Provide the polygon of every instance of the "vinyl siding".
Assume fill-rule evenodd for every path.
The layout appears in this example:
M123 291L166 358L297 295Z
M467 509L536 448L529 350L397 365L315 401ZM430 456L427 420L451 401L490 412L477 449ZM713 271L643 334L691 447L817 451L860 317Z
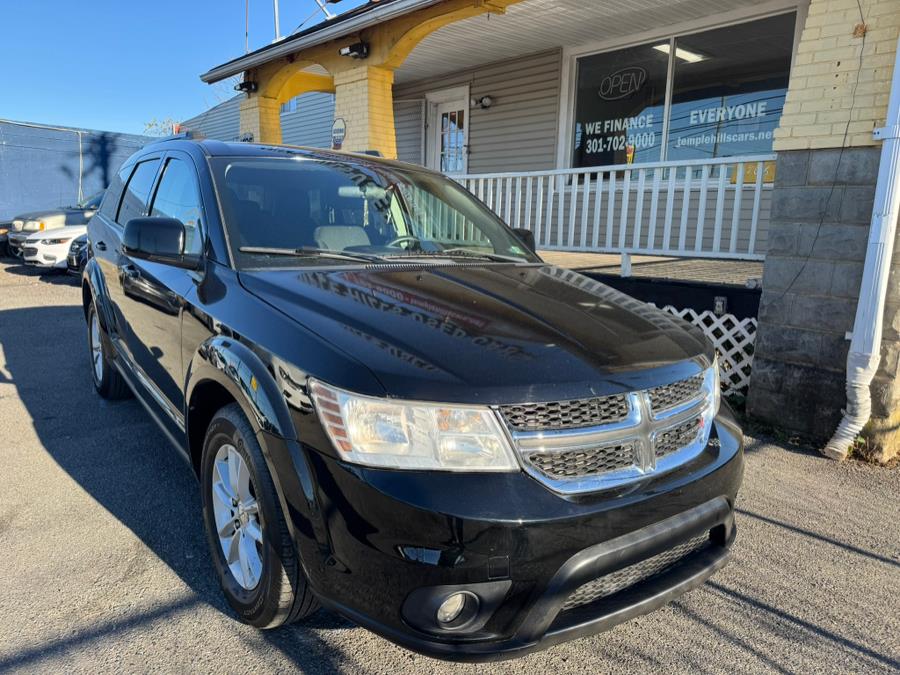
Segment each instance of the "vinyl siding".
M331 148L331 129L334 118L335 103L333 94L316 92L310 92L297 97L296 108L293 112L283 113L281 117L282 135L283 144L323 148Z
M423 99L409 101L401 100L394 103L395 126L397 137L398 160L418 164L424 163L424 125L425 103Z
M424 99L428 92L469 84L470 96L478 99L489 94L494 103L487 111L478 107L470 109L468 173L550 169L555 167L561 66L561 50L555 50L489 65L466 71L394 86L394 99ZM396 103L395 114L399 159L419 162L421 144L421 115L413 115L410 103Z
M237 141L239 136L239 108L241 95L237 95L197 116L184 121L182 127L202 137L225 141Z
M298 96L295 111L281 114L282 142L286 144L316 147L330 147L330 133L334 115L334 98L332 94L313 92ZM225 141L236 141L239 137L239 109L241 96L238 95L183 123L184 128L194 132L203 137Z

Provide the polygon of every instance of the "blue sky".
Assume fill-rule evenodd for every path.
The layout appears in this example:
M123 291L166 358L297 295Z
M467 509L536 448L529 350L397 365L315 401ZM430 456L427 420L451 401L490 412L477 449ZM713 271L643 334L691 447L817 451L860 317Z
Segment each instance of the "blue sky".
M145 123L154 118L184 120L233 95L230 85L207 85L198 80L201 72L244 53L245 0L156 0L150 3L131 0L0 0L0 63L3 67L3 89L0 95L0 118L141 134ZM274 37L273 0L250 0L250 50L269 44ZM287 34L316 11L314 0L280 0L281 32ZM362 4L365 0L345 0L329 7L334 14ZM325 18L319 11L305 25L310 26Z

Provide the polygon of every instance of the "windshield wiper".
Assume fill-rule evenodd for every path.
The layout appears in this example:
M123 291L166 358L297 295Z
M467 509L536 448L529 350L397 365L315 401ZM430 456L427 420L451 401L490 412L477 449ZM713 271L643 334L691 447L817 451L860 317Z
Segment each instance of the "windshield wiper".
M487 260L497 262L508 262L521 263L529 261L522 258L493 253L480 252L462 248L453 248L439 251L412 251L404 254L396 255L384 256L385 259L426 257L433 258L448 258L461 257Z
M267 255L275 255L297 257L313 257L360 262L376 262L385 260L381 256L370 254L345 252L311 247L290 248L243 246L238 249L241 253Z

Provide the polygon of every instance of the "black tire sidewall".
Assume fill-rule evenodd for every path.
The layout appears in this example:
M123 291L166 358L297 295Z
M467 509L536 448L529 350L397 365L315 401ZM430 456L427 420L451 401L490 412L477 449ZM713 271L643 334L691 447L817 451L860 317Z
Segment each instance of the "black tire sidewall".
M277 550L273 546L273 536L277 538L277 528L276 497L268 487L272 481L263 479L259 472L269 470L260 464L264 459L255 437L247 438L232 418L235 413L234 409L225 408L214 417L206 433L201 462L201 496L204 524L213 563L224 593L229 604L242 620L253 625L265 626L277 612L280 590L274 581L280 579L282 569ZM249 469L259 509L258 516L263 535L262 560L262 573L259 583L251 590L244 589L235 579L228 566L218 538L212 502L212 485L215 457L220 447L227 443L233 445L246 463Z

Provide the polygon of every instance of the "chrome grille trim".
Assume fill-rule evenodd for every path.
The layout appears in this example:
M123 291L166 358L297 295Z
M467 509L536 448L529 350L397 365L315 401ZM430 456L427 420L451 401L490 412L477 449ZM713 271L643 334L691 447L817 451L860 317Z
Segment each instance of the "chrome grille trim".
M679 407L696 399L702 394L703 374L700 374L666 385L656 387L648 390L651 407L655 416L673 408Z
M702 419L698 416L679 424L657 432L657 436L654 445L656 456L658 458L663 457L679 450L695 441L702 428Z
M602 446L593 446L582 449L572 449L565 452L540 451L526 454L525 459L539 471L550 478L563 479L581 477L625 469L635 464L636 443L626 442Z
M691 383L673 390L695 392L694 382L700 379L700 394L683 401L677 401L677 394L670 397L669 401L676 401L675 405L661 412L652 407L651 393L662 388L654 388L621 395L625 402L626 415L617 417L613 422L586 427L524 430L513 425L505 411L525 406L498 406L495 411L505 423L510 439L518 453L525 471L552 490L561 494L574 494L613 488L673 469L699 455L706 446L712 426L718 381L714 368L707 368L704 372L681 381Z
M498 408L510 428L519 431L540 431L582 428L614 423L626 419L629 409L625 394L585 399L559 401L553 402L504 405Z
M704 548L710 544L709 533L704 533L656 555L605 575L582 585L570 594L560 610L564 611L588 604L612 595L663 572Z

